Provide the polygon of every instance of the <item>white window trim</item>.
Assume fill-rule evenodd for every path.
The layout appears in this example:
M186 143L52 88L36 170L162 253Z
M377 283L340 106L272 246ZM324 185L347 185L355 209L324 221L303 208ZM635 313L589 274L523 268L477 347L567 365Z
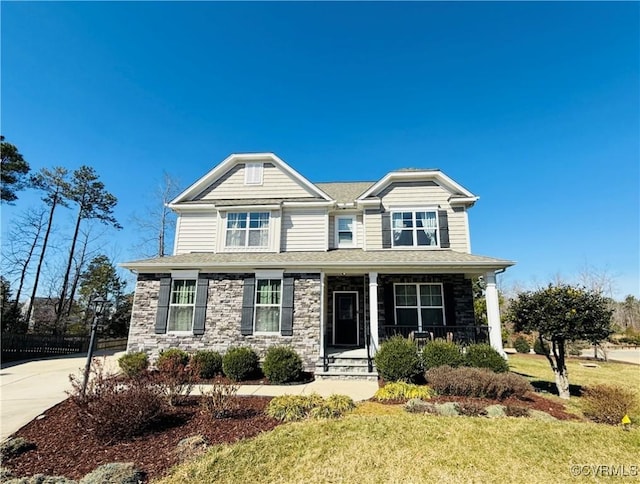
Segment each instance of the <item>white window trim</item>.
M341 215L335 217L334 224L334 242L336 248L353 248L357 247L357 219L356 215ZM341 244L339 240L339 221L342 219L346 219L351 220L352 243L350 244L343 243Z
M193 331L195 315L195 309L198 286L198 271L190 271L187 270L183 271L172 271L172 276L169 299L169 305L167 313L167 325L166 334L177 335L193 335ZM174 283L177 281L184 281L186 280L195 281L194 290L193 304L185 305L187 304L172 304L172 297L174 289ZM171 330L169 329L171 318L171 312L172 308L177 306L182 307L193 307L191 322L189 330ZM195 272L195 277L190 277L194 274Z
M431 207L426 208L422 207L414 208L416 207L393 207L390 212L391 238L391 244L392 248L400 250L413 250L418 249L423 250L441 249L441 236L439 224L439 216L437 208ZM417 245L418 240L417 235L418 228L416 225L416 212L431 212L435 213L436 232L437 244L435 245ZM411 212L413 226L411 229L413 237L413 245L396 245L394 237L393 217L395 213L402 213L405 212ZM407 231L410 229L401 229Z
M272 225L272 221L273 217L271 211L267 210L249 210L235 211L227 211L224 216L223 227L224 228L222 241L225 251L250 251L254 250L259 251L269 249L271 245ZM266 213L268 216L268 221L266 243L265 245L255 246L248 245L249 243L249 234L251 230L265 230L263 229L250 229L250 219L252 213ZM233 230L242 230L246 233L245 244L240 246L227 245L227 236L229 229L229 214L246 214L246 227L241 229L230 229Z
M336 320L335 316L336 312L336 294L356 294L355 303L355 307L357 331L357 341L356 346L360 346L360 322L359 299L359 295L358 291L333 291L333 303L332 310L333 308L332 322L333 320L332 329L332 339L333 345L336 345Z
M441 305L443 320L443 327L447 326L445 307L444 292L443 283L428 283L421 282L417 283L394 283L394 315L395 324L398 325L398 315L397 310L398 308L405 309L416 309L418 316L418 331L423 332L422 315L421 309L429 309L440 308L440 306L422 306L420 303L420 291L419 286L434 285L440 286L440 292L442 299L442 307ZM407 286L409 285L415 286L417 290L416 292L417 302L417 306L397 306L397 286Z
M265 277L264 273L268 271L264 271L259 277L257 272L256 274L253 310L253 335L270 336L277 336L281 335L282 329L282 308L283 286L283 280L282 276L278 277L269 277L269 274ZM258 306L263 307L279 307L279 312L278 331L257 331L256 327L257 321L257 310ZM272 304L258 304L258 280L280 280L280 296L278 305Z
M246 162L244 170L244 185L263 185L264 173L264 162Z

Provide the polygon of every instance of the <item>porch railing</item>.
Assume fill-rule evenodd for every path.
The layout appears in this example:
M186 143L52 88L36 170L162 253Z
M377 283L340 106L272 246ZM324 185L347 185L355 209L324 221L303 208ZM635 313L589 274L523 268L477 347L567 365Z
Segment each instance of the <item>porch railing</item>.
M445 326L423 326L420 331L413 325L384 325L383 328L385 339L396 335L400 335L404 337L412 337L425 340L433 340L440 339L450 341L464 345L475 343L487 343L489 340L489 327L485 325Z

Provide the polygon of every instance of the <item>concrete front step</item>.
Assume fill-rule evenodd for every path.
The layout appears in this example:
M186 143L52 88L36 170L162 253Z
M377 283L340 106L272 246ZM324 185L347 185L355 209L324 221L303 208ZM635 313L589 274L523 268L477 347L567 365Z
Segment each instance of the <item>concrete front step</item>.
M355 380L378 381L378 375L375 371L372 373L356 371L333 371L330 367L329 371L323 371L319 370L314 373L315 378L318 380Z

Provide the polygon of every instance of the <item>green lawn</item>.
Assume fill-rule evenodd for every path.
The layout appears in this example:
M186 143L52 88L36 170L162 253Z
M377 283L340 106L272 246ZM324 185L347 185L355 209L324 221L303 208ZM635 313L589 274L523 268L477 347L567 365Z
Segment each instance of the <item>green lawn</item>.
M640 366L629 364L613 362L591 361L571 358L567 360L569 380L572 385L578 385L609 384L632 388L639 392L640 388ZM541 355L515 354L509 356L510 370L524 375L529 379L535 381L545 381L555 387L554 375L546 358ZM596 364L597 367L583 366Z
M593 482L590 476L574 477L571 473L572 465L625 465L628 473L632 465L640 466L640 430L623 431L619 428L582 422L552 422L521 418L488 419L484 418L425 416L396 411L385 415L363 415L364 411L333 421L311 421L284 425L256 438L233 445L215 447L204 457L176 468L164 483L203 482L247 483L262 482L336 482L381 483L432 482Z

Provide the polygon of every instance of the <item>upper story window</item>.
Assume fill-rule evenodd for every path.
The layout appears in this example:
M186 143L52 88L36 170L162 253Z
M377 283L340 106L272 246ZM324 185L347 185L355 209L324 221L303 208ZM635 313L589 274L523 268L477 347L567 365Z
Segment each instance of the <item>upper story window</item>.
M226 247L267 247L269 240L269 228L270 212L236 212L227 214L226 233Z
M259 162L259 163L252 162L254 163L246 163L244 172L245 176L245 180L244 181L245 185L262 185L263 181L263 163Z
M439 247L438 232L438 220L437 213L434 209L433 211L402 211L392 212L392 238L394 247L407 247L428 246Z
M356 246L355 229L355 217L351 216L341 216L336 218L336 244L337 248L352 247Z
M167 332L191 332L193 327L196 289L196 279L173 279L171 287L171 293L170 295L167 328Z

